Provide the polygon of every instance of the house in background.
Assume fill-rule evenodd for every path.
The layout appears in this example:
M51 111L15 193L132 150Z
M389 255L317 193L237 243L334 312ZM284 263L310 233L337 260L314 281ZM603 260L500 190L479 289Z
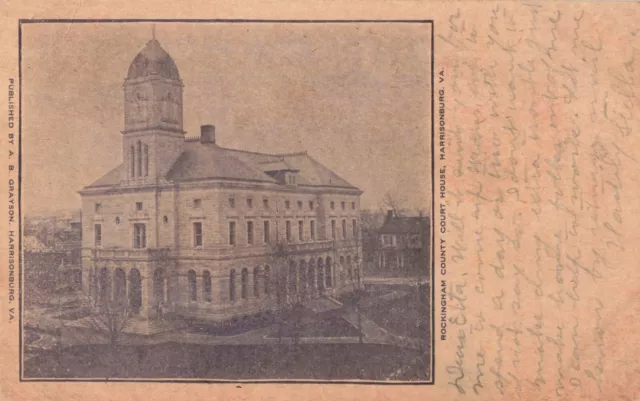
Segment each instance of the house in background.
M430 237L430 219L425 216L415 216L410 217L398 216L391 210L389 210L382 225L378 231L377 269L407 272L427 272L429 265Z

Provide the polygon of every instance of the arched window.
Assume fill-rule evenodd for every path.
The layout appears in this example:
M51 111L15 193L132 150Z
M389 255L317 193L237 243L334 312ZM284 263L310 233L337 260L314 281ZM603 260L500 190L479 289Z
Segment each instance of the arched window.
M236 298L236 274L235 269L230 270L229 287L229 298L231 302L234 302Z
M347 255L346 261L348 270L349 280L353 281L353 268L351 264L351 255Z
M248 295L248 270L245 268L242 269L241 278L241 295L242 299L247 299Z
M131 177L135 177L135 150L134 146L131 146L130 149L130 157L129 155L130 161L130 173Z
M138 176L142 176L142 145L140 141L138 141L137 144L137 174Z
M188 273L189 298L190 301L197 301L197 291L196 274L194 270L189 270Z
M144 145L144 175L147 176L149 175L149 152L148 145Z
M253 273L253 293L254 297L258 298L259 296L260 289L259 288L259 280L261 272L261 270L259 266L258 266L254 268Z
M211 302L212 300L212 288L211 275L209 271L205 270L203 273L203 296L205 301L207 302Z
M265 266L264 275L264 293L268 296L270 293L270 266L266 265L268 266Z

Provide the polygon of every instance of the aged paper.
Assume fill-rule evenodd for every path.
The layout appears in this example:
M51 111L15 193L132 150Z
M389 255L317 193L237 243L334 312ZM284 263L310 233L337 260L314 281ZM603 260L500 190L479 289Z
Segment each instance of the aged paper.
M2 20L3 77L6 89L1 145L5 151L6 216L0 223L3 232L0 316L2 327L1 399L321 399L640 400L638 262L638 218L640 34L637 3L555 2L304 2L175 4L167 2L126 3L8 4Z

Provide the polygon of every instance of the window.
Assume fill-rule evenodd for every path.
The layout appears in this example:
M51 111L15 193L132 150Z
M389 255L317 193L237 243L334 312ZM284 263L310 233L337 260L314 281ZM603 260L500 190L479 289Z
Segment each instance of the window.
M228 199L230 209L231 208L235 208L235 198L232 197Z
M231 245L235 245L236 243L236 223L234 222L229 222L229 244Z
M345 203L343 200L341 203L341 208L344 212L345 208Z
M209 271L205 270L203 273L203 297L206 303L207 302L211 302L212 300L212 286L211 275Z
M297 205L299 210L302 210L303 205L302 201L297 201Z
M100 213L102 209L102 207L101 203L95 203L94 208L95 213Z
M356 238L358 237L357 232L357 221L358 220L354 219L352 221L352 234L354 238Z
M347 231L346 220L343 219L342 222L342 237L344 240L347 236Z
M254 226L252 221L248 221L247 224L247 244L253 244L254 242Z
M194 270L189 270L188 273L189 296L189 300L192 301L197 301L197 291L196 274Z
M355 210L355 202L351 202L351 206L352 210Z
M141 223L138 223L134 224L134 248L139 249L147 248L146 247L146 225Z
M290 221L286 221L286 239L287 241L291 241L291 223Z
M315 240L316 239L315 226L315 222L316 221L312 220L310 222L310 236L311 240Z
M332 201L331 200L330 205L331 210L334 210L335 208L335 203L336 202Z
M301 220L299 221L298 222L298 239L301 243L303 240L303 221Z
M130 156L131 166L130 164L131 172L130 170L131 177L135 177L135 150L134 146L131 146L130 149Z
M247 198L246 202L247 204L247 208L252 209L253 207L253 199L251 198Z
M290 209L290 202L289 200L285 200L285 207L286 209Z
M137 144L137 176L142 176L142 145L140 141L138 141Z
M94 235L95 245L96 247L100 247L102 244L102 233L101 226L100 224L96 224L94 227Z
M241 278L241 295L242 299L247 299L248 297L248 271L246 268L242 269Z
M265 244L269 243L270 239L270 226L269 221L264 221L263 226L263 239Z
M196 208L201 208L201 199L194 199L193 202L193 207Z
M331 222L331 238L334 239L335 239L336 235L336 222L337 221L333 220Z
M313 210L314 206L314 202L313 201L309 201L309 209L312 210Z
M136 207L136 211L142 211L143 209L143 203L141 202L136 202L135 207Z
M118 225L120 224L120 219L121 218L117 217L115 219L115 224Z
M193 222L194 243L194 247L202 247L203 243L203 239L202 224L201 222L195 222L194 224Z
M168 224L168 218L165 214L165 216L163 216L163 224L166 225Z
M288 184L291 185L295 185L296 183L296 178L295 174L288 174L287 179L288 177Z
M259 281L261 273L261 270L259 266L254 268L253 273L253 296L257 298L259 298L259 290L260 292L259 285Z
M148 145L144 145L144 175L146 176L150 175L148 174L149 170L149 152Z
M265 209L269 209L269 200L267 199L263 199L263 208Z
M231 302L234 302L236 298L236 273L234 269L233 268L230 272L229 285L229 298Z

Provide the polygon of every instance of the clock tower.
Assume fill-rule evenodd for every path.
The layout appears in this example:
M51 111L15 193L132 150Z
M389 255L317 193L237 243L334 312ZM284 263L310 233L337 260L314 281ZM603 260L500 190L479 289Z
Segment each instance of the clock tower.
M123 158L127 165L125 181L131 184L149 184L162 182L164 176L183 151L184 134L183 127L183 85L175 62L154 37L134 59L131 64L124 85L124 105Z

